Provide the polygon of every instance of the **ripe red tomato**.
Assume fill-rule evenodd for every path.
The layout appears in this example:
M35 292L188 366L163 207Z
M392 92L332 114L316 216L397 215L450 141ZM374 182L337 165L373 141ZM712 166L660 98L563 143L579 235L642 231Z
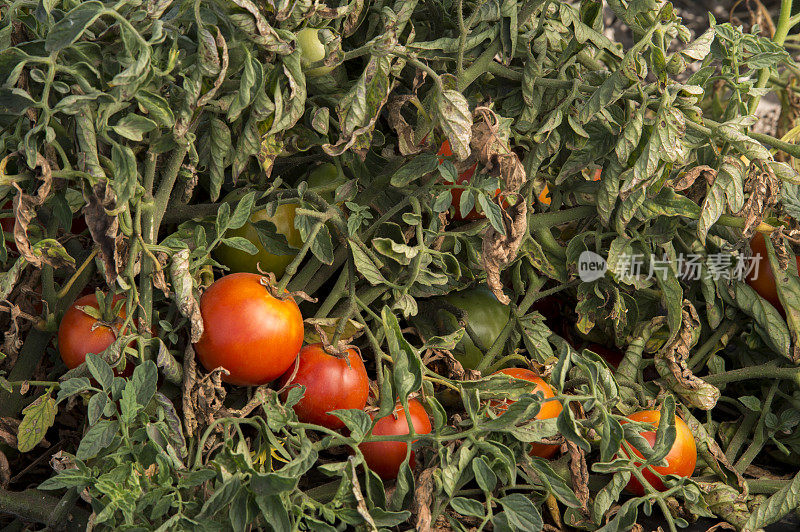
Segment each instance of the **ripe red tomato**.
M84 306L98 308L98 302L95 294L88 294L78 299L65 313L59 326L58 335L58 347L59 353L67 368L73 369L83 363L88 353L99 354L111 345L115 340L120 331L121 323L109 324L104 324L78 308ZM115 371L116 376L131 376L134 365L129 363L123 371ZM123 304L118 313L119 320L124 320L126 316ZM123 296L118 295L113 298L114 303L120 300Z
M347 359L341 358L328 354L323 348L321 343L304 346L298 355L299 359L297 372L291 382L291 386L302 385L306 387L305 393L301 400L293 407L300 421L324 426L333 429L343 428L345 424L337 417L327 413L333 410L344 409L363 409L366 405L369 393L369 380L362 358L354 348L347 351ZM291 365L281 378L279 387L285 387L295 366Z
M400 466L406 458L407 446L406 442L385 441L361 443L359 447L370 469L384 479L396 479ZM394 412L378 420L373 429L372 435L376 436L393 435L409 435L409 428L404 409L399 402L395 407ZM421 403L414 399L410 399L408 403L410 417L416 434L430 434L432 427L428 415ZM415 463L415 455L413 450L410 455L409 465L413 468Z
M785 318L785 311L781 303L779 298L774 274L770 266L766 245L765 236L758 231L753 237L750 243L754 258L758 257L756 268L749 272L746 281L760 296L766 300L780 312ZM800 270L800 257L796 257L798 267Z
M690 477L694 471L697 457L696 443L687 424L681 419L676 416L675 420L676 432L676 437L672 447L666 457L667 465L660 467L652 467L661 475L671 474L686 477ZM660 411L654 410L645 410L627 417L632 421L650 423L657 427L660 420ZM665 487L661 479L649 470L645 468L642 472L646 480L658 491L664 491ZM625 489L639 497L644 494L644 488L636 478L632 477ZM653 447L656 435L653 430L640 433L648 442ZM636 449L632 448L637 457L643 456ZM627 453L623 448L623 452L627 455Z
M485 214L478 211L477 205L468 213L464 216L461 215L460 208L460 201L464 188L454 188L451 190L452 204L455 210L454 219L460 221L472 221L485 218ZM477 162L474 165L460 174L456 180L455 184L464 184L469 183L477 167ZM436 155L449 156L453 156L449 140L445 140ZM501 194L501 189L498 188L495 193L495 197Z
M530 393L541 392L546 400L555 396L553 389L533 371L522 368L504 368L495 373L497 374L501 373L508 375L513 378L529 381L535 384ZM543 403L535 418L541 420L554 418L559 416L563 409L563 407L560 401L550 401ZM559 451L560 445L546 444L534 442L531 446L530 454L539 457L547 459L552 457ZM493 401L491 404L503 412L515 401L507 399L502 402Z
M222 379L232 384L243 385L260 385L273 380L285 373L293 363L301 348L304 334L303 319L298 306L291 297L281 300L274 297L262 283L263 277L249 273L238 273L225 276L213 283L200 298L200 307L205 331L195 347L199 360L208 371L222 366L231 373Z

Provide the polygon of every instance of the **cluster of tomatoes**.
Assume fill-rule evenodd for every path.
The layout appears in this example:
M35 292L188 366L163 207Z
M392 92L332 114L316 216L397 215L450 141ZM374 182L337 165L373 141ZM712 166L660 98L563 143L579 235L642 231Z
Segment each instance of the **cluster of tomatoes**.
M344 423L331 411L366 408L369 396L369 377L360 353L351 347L342 357L328 353L322 344L303 345L304 329L300 309L290 295L275 295L265 278L255 272L262 268L280 276L293 257L271 254L261 244L253 224L263 219L271 221L292 247L298 247L300 236L294 226L294 205L282 205L271 218L260 210L238 231L259 249L255 256L233 249L221 249L219 259L234 272L220 278L203 293L199 303L205 331L194 347L200 362L208 370L225 368L224 380L231 385L258 386L275 381L285 397L291 387L304 386L304 395L293 407L300 421L334 430L346 429ZM58 334L59 351L66 366L72 369L84 362L87 353L99 353L108 348L121 333L126 316L121 295L99 302L96 295L89 294L76 301L63 318ZM508 319L508 309L486 290L477 290L448 295L449 303L468 312L473 331L486 347L493 344ZM409 419L416 435L429 434L432 430L430 419L422 403L415 399L409 399L408 416L399 402L392 413L375 421L371 435L376 436L404 436L409 434ZM363 442L359 447L369 468L385 479L395 478L407 454L413 468L414 452L409 453L405 441L383 441ZM685 423L676 417L677 437L663 467L652 467L659 474L692 475L696 459L695 443ZM535 371L519 368L507 368L496 372L531 383L531 393L540 393L544 399L536 420L557 418L564 408L552 389ZM341 183L341 176L332 164L318 166L309 178L310 188ZM456 355L466 368L474 368L484 354L465 336ZM559 450L558 444L531 443L530 455L551 459ZM461 218L458 210L462 190L456 187L453 191L453 204L458 220L472 220L484 217L483 213L474 210ZM650 410L629 416L630 420L658 425L661 413ZM593 344L588 347L600 354L616 367L621 359L619 352ZM649 470L643 470L644 476L655 489L665 489L661 479ZM502 415L513 400L490 402L497 413ZM474 166L459 176L457 184L467 185L475 170ZM644 488L634 477L627 487L632 493L641 494ZM132 373L133 364L126 364L116 375L127 376ZM642 432L642 436L652 445L655 440L655 432ZM444 156L452 155L446 141L437 154Z

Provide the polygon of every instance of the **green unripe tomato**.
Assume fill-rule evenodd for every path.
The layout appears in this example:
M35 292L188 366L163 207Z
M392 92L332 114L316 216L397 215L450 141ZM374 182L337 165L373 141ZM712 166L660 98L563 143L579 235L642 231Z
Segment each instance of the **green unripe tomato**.
M449 294L443 298L455 307L467 312L468 322L478 338L485 348L489 349L499 336L509 319L510 313L509 307L500 303L488 287L482 286L455 293ZM477 347L466 333L461 341L456 347L453 353L457 360L467 369L475 369L481 361L484 355ZM457 318L448 311L441 309L437 313L437 320L443 332L451 333L459 327Z
M330 203L334 200L336 189L347 181L346 177L340 173L335 164L325 162L319 165L312 170L307 178L307 182L309 189L317 193Z
M316 62L323 60L326 56L326 51L324 46L319 37L319 30L315 28L307 27L299 31L296 35L297 46L301 53L301 64L305 67ZM305 70L305 75L310 78L322 76L330 72L333 67L324 66Z
M273 217L267 216L266 210L260 210L253 213L249 222L237 229L231 229L226 232L226 237L242 237L250 241L259 251L253 256L244 251L227 246L223 244L218 247L215 253L217 260L229 268L232 273L246 272L258 274L260 269L264 272L273 272L278 279L283 275L288 265L295 257L296 253L288 255L278 255L268 252L261 243L253 223L263 220L271 221L276 227L276 231L284 236L291 247L298 248L302 246L302 241L299 231L294 227L295 213L297 205L293 204L279 205Z

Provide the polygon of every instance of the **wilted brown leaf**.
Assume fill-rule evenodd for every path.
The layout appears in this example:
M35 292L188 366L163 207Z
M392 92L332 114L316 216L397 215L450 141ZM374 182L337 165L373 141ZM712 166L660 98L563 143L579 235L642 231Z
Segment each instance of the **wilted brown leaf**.
M745 219L743 234L746 239L750 238L758 225L762 222L765 211L775 205L780 197L781 183L770 166L760 161L751 163L744 187L745 195L749 194L743 208L737 215Z
M118 247L119 229L119 222L116 214L108 214L116 210L116 195L105 179L101 180L92 187L91 193L87 195L84 209L85 219L91 235L94 241L98 246L100 258L103 262L107 284L113 285L119 272L117 265L121 263Z
M36 167L41 169L41 173L38 177L42 182L34 195L25 194L17 183L13 181L13 185L17 192L13 200L13 209L15 217L14 234L14 240L20 253L29 263L38 268L44 262L58 267L58 263L47 257L33 251L27 236L28 226L36 216L36 208L44 203L51 190L52 182L52 174L50 165L42 155L37 152L36 157Z
M194 344L199 341L204 331L204 326L199 304L195 296L193 280L189 268L190 250L185 248L173 254L169 269L171 282L174 292L173 297L181 314L185 317L189 319L191 328L191 340Z
M432 530L432 515L430 507L433 501L433 497L435 488L435 474L438 468L429 468L422 472L417 480L414 495L414 512L416 515L416 531L428 532Z
M695 308L688 300L684 300L682 313L683 317L680 331L673 341L666 344L655 356L655 366L661 376L666 382L670 389L689 405L705 410L709 410L714 407L720 396L719 389L696 376L692 372L686 365L691 349L697 341L697 335L701 328L701 323Z

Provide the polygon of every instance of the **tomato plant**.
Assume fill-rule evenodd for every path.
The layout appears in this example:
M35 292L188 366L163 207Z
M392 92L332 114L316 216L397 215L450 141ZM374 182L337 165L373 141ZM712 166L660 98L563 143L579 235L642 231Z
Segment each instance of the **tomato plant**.
M303 243L299 232L294 226L297 204L285 204L277 207L274 215L268 216L266 210L257 210L251 215L250 220L241 227L236 229L229 229L225 235L229 237L241 237L246 239L258 249L257 254L250 254L246 251L223 244L218 247L215 253L219 261L230 269L233 274L242 272L257 274L261 272L272 272L278 277L282 276L290 262L294 259L297 253L283 254L276 254L267 250L261 240L254 224L261 221L266 221L274 224L277 234L283 236L291 248L299 248Z
M479 206L477 205L470 211L466 215L462 215L460 207L461 197L464 191L464 187L454 187L451 191L452 202L451 203L454 210L453 219L460 221L473 221L485 218L485 214L481 211ZM470 183L477 167L477 162L474 165L459 174L455 182L456 185L465 185ZM436 155L449 156L453 156L449 141L445 139ZM495 197L501 195L501 190L499 187L494 194ZM507 206L507 201L503 200L504 206Z
M16 241L9 216L2 223L12 251L0 262L0 528L48 528L58 523L101 528L341 530L421 528L627 530L652 509L662 528L676 531L697 515L713 515L740 530L760 530L800 507L790 496L800 480L800 349L796 278L780 284L787 320L723 268L741 258L741 233L781 231L789 242L800 242L800 151L794 50L797 1L765 2L751 17L744 3L711 19L699 3L644 0L482 2L120 2L27 0L0 6L0 203L15 197ZM646 486L628 442L644 446L626 415L655 405L681 413L704 459L695 481L675 476L676 488L629 497L622 494L632 472ZM100 350L126 320L125 335L105 350L137 351L131 378L115 378L102 355L65 376L50 346L60 318L86 288L124 297L125 313L84 311L75 351ZM780 138L760 116L766 94L781 105ZM332 357L304 343L356 348L362 359ZM425 466L405 467L412 439L425 444ZM558 462L530 458L556 453L545 431L570 449ZM518 378L480 377L510 366L535 369L552 387L520 368L507 371ZM380 417L363 405L366 377ZM536 389L548 397L535 421ZM40 445L46 435L58 435L60 446ZM296 381L279 394L279 377ZM98 348L82 344L104 336Z
M509 308L501 303L486 287L480 287L446 295L444 299L453 306L467 313L468 322L473 331L485 349L489 349L494 343L509 320ZM453 353L456 358L465 368L474 369L479 365L485 353L478 348L466 332ZM457 317L444 309L440 309L436 316L441 320L440 326L443 331L451 332L459 327Z
M667 466L654 466L653 470L662 475L669 474L686 477L691 476L695 468L697 457L696 443L690 429L684 421L676 416L675 421L676 435L674 443L665 458ZM658 427L661 417L660 411L654 410L644 410L628 416L628 419L632 421L652 424L654 427ZM665 490L665 486L662 480L646 467L642 472L643 476L652 487L659 491ZM643 485L633 476L625 489L640 497L645 491ZM639 434L652 446L655 444L656 435L655 431L644 431ZM641 458L642 454L636 449L632 447L633 454Z
M362 358L356 349L348 349L346 357L341 358L325 352L322 343L303 346L298 356L298 366L293 378L294 366L290 366L279 382L279 388L305 386L305 394L293 407L300 421L317 424L333 429L344 428L344 423L336 416L329 414L331 410L348 409L364 409L369 395L369 380Z
M265 278L252 273L237 273L224 276L213 283L202 295L200 302L204 331L202 336L195 346L198 358L208 371L221 366L230 372L222 378L231 384L255 386L272 381L285 373L294 362L301 348L303 339L303 321L299 308L292 298L279 299L271 295L265 284Z
M540 420L556 418L560 415L563 409L561 402L557 400L551 401L546 401L556 396L553 389L533 371L522 368L503 368L496 373L507 375L515 379L520 379L534 383L530 393L541 393L545 400L535 418ZM542 458L552 458L559 450L560 446L553 444L545 444L537 442L532 442L530 449L530 454ZM501 402L493 402L492 404L499 410L504 412L513 401L507 399Z
M384 479L393 479L397 477L400 467L407 457L407 443L400 441L378 441L360 443L359 448L369 468ZM375 422L371 435L376 436L393 436L406 435L410 433L406 412L399 402L390 414L379 419ZM408 404L408 413L415 433L421 435L430 433L432 429L429 417L423 405L415 399L409 399ZM415 464L415 451L410 451L409 465L412 469Z
M112 344L123 331L122 326L126 316L124 307L121 303L125 297L117 295L110 300L104 301L106 308L101 310L96 294L88 294L75 301L64 314L59 325L58 334L58 348L60 356L69 370L75 368L84 362L88 353L100 354ZM125 368L117 373L118 377L132 374L133 368L131 364L126 364ZM118 307L115 315L112 310Z

